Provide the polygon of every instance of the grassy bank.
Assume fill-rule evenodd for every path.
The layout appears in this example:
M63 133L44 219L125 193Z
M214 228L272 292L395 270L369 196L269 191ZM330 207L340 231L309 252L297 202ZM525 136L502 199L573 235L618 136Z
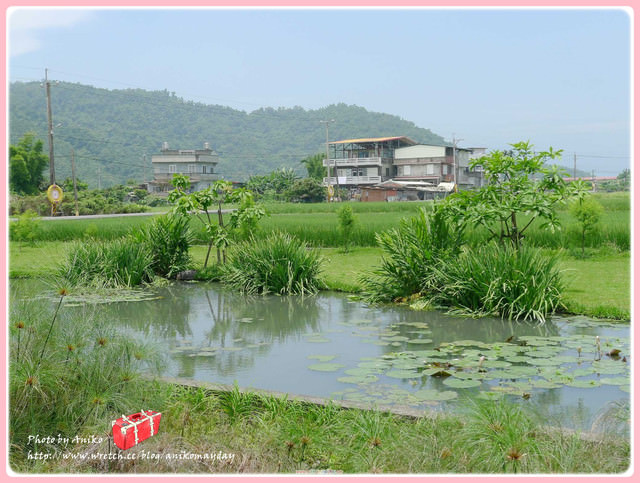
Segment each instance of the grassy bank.
M565 291L565 302L570 312L597 317L630 320L630 284L631 270L629 253L605 253L584 259L578 259L566 254L561 260L561 266L567 287ZM345 254L340 248L324 248L319 251L323 257L322 278L331 290L358 293L361 289L359 277L373 270L379 263L382 253L380 249L372 247L355 247ZM54 272L57 263L61 262L69 244L62 242L48 242L33 246L14 243L10 244L10 278L27 277L40 278ZM190 250L196 266L203 266L207 247L203 245L195 245ZM216 260L214 251L211 261Z
M11 455L11 467L17 472L122 473L348 473L370 474L383 473L410 474L474 473L621 473L627 469L630 461L630 445L627 439L612 436L601 440L582 439L578 433L559 433L534 420L519 406L500 402L468 403L465 415L444 415L409 418L383 412L340 408L336 405L319 406L275 397L237 391L218 393L157 383L153 394L164 397L159 434L125 453L138 455L137 459L111 461L96 459L58 459L47 462L27 460L14 449ZM81 444L66 450L75 454L115 453L115 448L107 443L108 426L104 424L87 429L86 434L103 435L101 443ZM226 455L217 459L168 459L167 454ZM55 451L55 445L44 445L38 451ZM157 455L157 459L141 458L142 453Z

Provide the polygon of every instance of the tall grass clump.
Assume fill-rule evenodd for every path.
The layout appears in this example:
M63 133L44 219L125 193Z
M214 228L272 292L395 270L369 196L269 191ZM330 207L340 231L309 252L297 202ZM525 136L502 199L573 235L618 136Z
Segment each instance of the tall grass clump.
M230 251L227 262L223 267L222 281L244 293L251 294L264 294L269 293L282 294L312 294L322 287L322 283L319 278L321 258L316 250L306 248L304 244L294 237L283 233L276 233L259 242L251 240L237 244Z
M141 228L133 237L140 243L147 246L152 256L151 267L155 274L167 278L175 278L177 274L190 268L192 260L188 250L193 241L193 236L190 230L190 221L188 217L166 216L161 216L156 218L149 224Z
M450 307L458 312L476 316L495 316L510 319L545 321L546 316L561 306L563 284L557 256L547 256L539 249L523 246L517 249L510 245L493 242L485 246L466 250L458 256L454 263L437 265L434 269L434 275L440 283L432 285L430 301L436 305Z
M438 265L446 265L455 259L462 247L463 228L449 222L444 211L440 208L434 208L429 211L423 207L417 217L402 220L399 227L376 235L377 243L384 252L381 266L370 275L360 278L366 299L371 303L386 302L409 297L423 295L439 283L435 269Z
M59 273L69 286L87 286L101 288L131 287L152 281L154 276L153 267L153 255L146 245L138 243L129 236L118 240L77 242L72 245L67 255L66 260L60 268Z
M13 467L17 463L28 462L28 451L50 453L61 448L60 444L50 444L34 441L32 435L59 435L70 439L87 434L106 435L110 428L110 421L116 416L138 411L143 407L160 407L163 395L141 376L142 372L156 372L162 367L162 356L157 349L118 334L109 321L102 320L95 307L71 308L57 299L53 303L48 299L12 300L10 315L11 326L9 338L10 365L8 391L9 400L10 460Z

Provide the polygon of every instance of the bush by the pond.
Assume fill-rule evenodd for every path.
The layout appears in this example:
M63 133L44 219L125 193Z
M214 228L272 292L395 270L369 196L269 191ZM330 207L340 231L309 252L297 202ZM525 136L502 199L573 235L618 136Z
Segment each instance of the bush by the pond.
M72 438L86 434L103 434L113 417L146 407L156 407L161 394L157 387L138 376L144 371L155 371L161 367L162 357L154 347L118 333L109 320L101 318L98 310L85 307L82 311L65 309L64 295L57 295L54 300L26 298L12 301L10 314L9 371L9 410L10 448L12 460L27 460L28 451L50 453L65 449L59 444L42 444L29 439L29 435L58 436ZM42 463L31 460L28 465L32 468Z
M439 283L433 286L430 295L430 300L437 305L451 307L460 312L477 316L495 316L512 319L545 321L546 316L561 306L563 284L557 264L558 257L545 255L541 250L525 246L516 249L508 244L499 244L494 242L485 246L466 250L457 257L453 263L438 264L434 271Z
M192 260L189 254L189 248L193 240L189 225L189 219L185 217L165 216L157 217L149 224L141 228L138 232L134 234L134 238L142 244L147 246L152 256L151 268L157 275L168 278L175 278L177 274L190 268Z
M258 242L251 240L237 244L230 251L227 262L223 267L222 281L244 293L253 294L264 294L268 293L283 294L309 294L314 293L323 286L319 278L321 257L315 249L307 249L303 243L291 235L280 233L276 233Z
M127 237L109 241L95 241L77 242L72 245L67 255L66 261L60 268L59 273L69 286L115 287L130 287L153 281L154 274L153 266L153 255L146 245L137 242L132 238Z
M437 265L452 262L460 251L462 243L463 229L449 223L443 211L438 208L428 211L424 207L415 218L401 220L400 227L376 235L377 242L384 252L382 266L370 276L362 277L360 281L363 285L366 298L371 302L386 302L422 294L435 284L439 284L434 270Z

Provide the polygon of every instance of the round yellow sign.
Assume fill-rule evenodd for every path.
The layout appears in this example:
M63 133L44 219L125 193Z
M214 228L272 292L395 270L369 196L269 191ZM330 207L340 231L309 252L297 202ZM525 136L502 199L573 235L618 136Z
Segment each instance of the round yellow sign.
M62 188L54 184L48 188L47 192L47 196L49 200L52 204L57 204L61 202L63 198L63 192Z

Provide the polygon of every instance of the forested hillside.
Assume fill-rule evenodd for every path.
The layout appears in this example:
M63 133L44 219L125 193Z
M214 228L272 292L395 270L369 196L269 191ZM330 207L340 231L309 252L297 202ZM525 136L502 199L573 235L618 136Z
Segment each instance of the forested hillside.
M244 180L255 174L264 174L282 166L295 168L303 175L305 167L299 162L309 155L324 151L325 129L320 120L335 119L330 128L330 140L352 138L402 135L424 143L445 144L442 137L393 115L371 112L362 107L339 104L316 110L306 110L300 107L288 108L263 108L249 113L218 105L207 105L185 100L168 91L147 91L138 89L110 90L79 84L60 83L52 85L56 178L60 181L71 174L70 153L74 149L78 177L97 188L99 176L103 187L133 179L140 181L151 176L151 155L158 153L164 141L176 149L197 149L207 141L220 155L219 173L227 179ZM10 84L10 142L15 145L25 132L33 132L47 144L46 98L44 90L38 82L20 83Z

